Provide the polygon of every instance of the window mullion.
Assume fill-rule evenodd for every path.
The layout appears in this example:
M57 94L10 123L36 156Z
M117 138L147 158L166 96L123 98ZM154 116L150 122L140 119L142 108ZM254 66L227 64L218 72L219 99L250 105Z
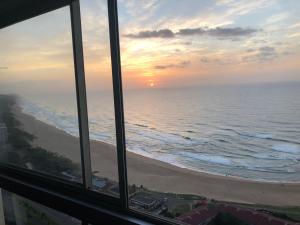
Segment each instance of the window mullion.
M82 35L81 26L80 7L79 0L75 0L70 4L71 18L72 32L73 48L75 75L76 84L77 102L79 122L80 141L81 151L81 161L83 181L85 188L90 189L92 186L91 160L90 151L89 132L88 119L87 104L86 91L85 78L84 63L83 52Z
M110 37L111 59L112 68L113 86L114 97L115 119L116 130L117 146L118 163L119 183L119 188L121 203L124 208L128 208L127 176L126 155L125 137L124 120L123 98L122 85L121 66L120 59L120 55L119 36L117 4L117 0L107 0L108 8L109 30Z

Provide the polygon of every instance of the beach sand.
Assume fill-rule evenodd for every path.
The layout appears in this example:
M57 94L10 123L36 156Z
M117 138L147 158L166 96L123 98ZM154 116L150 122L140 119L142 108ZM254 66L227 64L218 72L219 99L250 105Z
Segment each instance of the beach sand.
M130 184L142 185L147 188L155 191L166 192L190 194L194 194L218 200L244 203L286 206L300 206L300 183L273 183L256 181L216 175L184 169L156 160L141 156L131 152L127 152L127 158L128 180ZM70 135L65 132L47 124L37 120L32 116L22 113L20 109L15 106L14 111L15 116L22 124L22 128L36 137L32 145L41 147L53 152L56 152L69 158L76 162L80 162L79 139ZM91 149L92 171L98 171L97 175L105 177L114 180L118 180L117 165L117 157L114 145L112 145L98 141L91 141Z

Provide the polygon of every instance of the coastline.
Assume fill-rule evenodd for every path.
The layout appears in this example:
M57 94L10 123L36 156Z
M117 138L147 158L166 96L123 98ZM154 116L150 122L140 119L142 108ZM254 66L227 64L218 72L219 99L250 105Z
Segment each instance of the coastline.
M300 198L298 197L300 188L300 183L282 183L258 181L249 180L235 177L218 175L181 168L176 166L127 151L128 182L131 184L142 185L147 188L156 191L199 195L218 200L244 203L269 205L292 206L300 205ZM21 123L24 130L36 137L32 144L63 155L78 163L80 162L80 158L79 139L65 132L34 118L33 116L23 113L19 107L15 106L13 110L17 120ZM98 171L97 175L109 178L113 180L118 180L117 167L117 157L115 149L113 145L98 141L91 140L91 151L92 167L93 171Z

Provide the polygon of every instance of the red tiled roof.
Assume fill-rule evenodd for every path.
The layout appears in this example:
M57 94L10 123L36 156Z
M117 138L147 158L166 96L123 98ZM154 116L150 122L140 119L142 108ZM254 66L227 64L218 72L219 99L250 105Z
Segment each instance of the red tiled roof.
M198 225L208 221L212 219L220 212L229 213L238 218L244 221L254 225L300 225L300 223L296 223L277 218L273 217L273 216L268 214L249 209L241 208L235 206L225 205L220 205L216 208L209 209L209 208L196 209L189 213L181 216L177 218L178 220L191 225Z

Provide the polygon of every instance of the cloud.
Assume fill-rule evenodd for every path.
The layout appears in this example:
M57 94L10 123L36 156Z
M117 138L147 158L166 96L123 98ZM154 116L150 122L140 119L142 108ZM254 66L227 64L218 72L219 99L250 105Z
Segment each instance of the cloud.
M266 61L271 60L278 57L278 55L275 49L276 48L266 46L264 47L259 48L259 52L258 56L261 62L262 61Z
M187 36L194 35L201 35L205 34L205 30L202 28L188 28L184 29L180 29L179 32L178 32L175 34Z
M284 12L282 13L273 15L269 17L266 21L266 25L272 24L276 24L282 21L287 19L289 17L289 13L288 12Z
M162 30L154 31L142 31L136 34L126 34L123 36L130 38L135 38L139 39L148 38L173 38L175 36L173 32L171 30L167 29L160 29Z
M254 52L255 50L256 49L250 48L245 51L250 52Z
M258 30L250 28L243 28L239 27L231 28L226 28L219 27L215 28L208 29L198 28L193 28L183 29L179 30L178 35L205 35L222 38L231 37L237 37L248 36L252 34L257 32Z
M266 56L270 55L274 55L276 52L274 47L264 46L265 47L260 47L259 49L259 53Z
M126 12L132 17L135 18L139 18L139 21L144 20L146 20L154 14L158 7L159 8L161 4L161 1L159 0L138 1L134 0L120 0L120 5L125 8Z
M211 29L207 30L207 34L211 36L220 37L238 37L249 36L259 31L257 29L247 28L243 28L237 27L235 28L219 28Z
M207 57L203 57L199 60L203 63L209 63L210 61Z
M234 0L218 0L216 1L217 5L225 5L230 4L234 2Z
M203 64L207 64L205 65L211 64L219 66L230 65L235 64L233 65L237 65L237 62L235 60L229 59L223 59L221 58L209 57L204 56L200 58L200 62Z
M176 35L181 36L189 36L196 35L203 36L205 35L220 38L229 38L229 39L249 36L259 31L258 29L248 28L235 27L233 28L224 28L220 27L214 28L204 28L200 27L198 28L189 28L181 29L177 32L175 32L169 29L154 30L140 31L139 33L133 34L135 33L126 34L123 36L130 38L135 38L139 39L148 38L174 38Z
M254 40L253 43L256 44L265 44L269 41L262 39L258 40Z
M245 62L263 62L272 60L278 57L278 54L275 48L273 47L268 46L264 46L255 50L253 49L254 50L249 52L252 54L243 57L242 60Z
M300 36L300 32L298 32L296 33L291 34L287 37L291 38L298 37Z
M186 45L192 45L192 42L184 42L181 44Z
M290 28L291 29L300 27L300 22L297 23L292 25L287 28Z
M183 61L177 64L172 64L160 65L156 65L154 68L158 70L162 70L172 68L183 68L187 66L192 62L189 61Z
M281 53L283 54L281 55L286 55L284 56L288 55L291 55L293 53L289 51L285 51Z

